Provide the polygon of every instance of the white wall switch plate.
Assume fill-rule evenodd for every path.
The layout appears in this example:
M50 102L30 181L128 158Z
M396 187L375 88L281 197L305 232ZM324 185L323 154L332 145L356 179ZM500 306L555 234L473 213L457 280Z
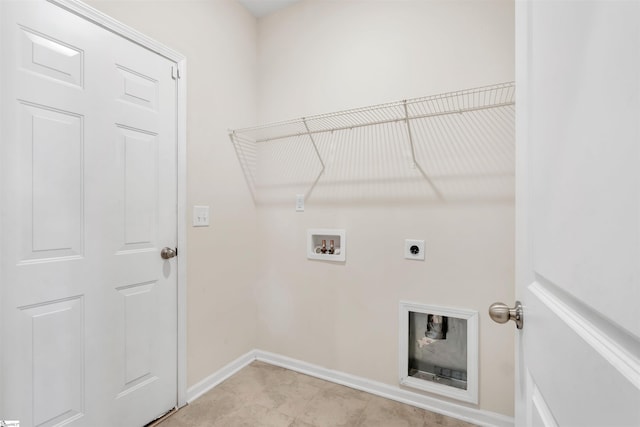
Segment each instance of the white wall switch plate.
M193 206L193 221L192 223L193 227L202 227L209 226L209 206Z
M425 260L425 244L424 240L405 239L404 256L406 259L417 260Z
M296 211L299 212L303 212L304 210L304 194L297 194L296 197Z

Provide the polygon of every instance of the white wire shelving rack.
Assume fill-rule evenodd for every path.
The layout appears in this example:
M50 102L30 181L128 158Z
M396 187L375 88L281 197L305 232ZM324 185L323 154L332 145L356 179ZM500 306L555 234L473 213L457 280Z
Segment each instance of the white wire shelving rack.
M403 181L420 179L427 186L424 195L436 200L454 199L463 177L467 184L500 177L512 179L514 172L514 157L515 85L513 81L493 85L312 116L247 128L231 130L229 134L249 187L256 203L268 201L270 189L291 186L287 191L302 191L307 200L321 181L327 180L327 184L332 186L334 195L341 194L338 188L348 186L355 182L381 183L388 180L401 187ZM364 165L356 157L363 158L372 165ZM376 151L375 157L366 151Z

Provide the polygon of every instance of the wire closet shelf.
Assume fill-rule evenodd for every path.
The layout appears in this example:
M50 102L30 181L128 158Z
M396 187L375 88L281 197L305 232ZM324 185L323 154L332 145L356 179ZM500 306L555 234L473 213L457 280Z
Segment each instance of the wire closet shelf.
M446 200L449 193L446 180L464 175L484 176L493 175L514 176L514 136L515 82L498 84L306 117L258 126L232 130L229 134L254 200L261 201L260 192L270 186L259 168L268 150L260 149L266 144L304 144L314 161L311 169L316 169L306 180L304 194L307 199L322 178L331 181L332 175L325 176L330 165L340 167L338 144L355 144L366 150L384 139L383 144L403 144L406 159L416 171L414 175L426 182L431 195L440 200ZM376 178L384 177L385 173L377 173ZM289 162L296 161L290 153ZM305 169L310 168L308 158Z

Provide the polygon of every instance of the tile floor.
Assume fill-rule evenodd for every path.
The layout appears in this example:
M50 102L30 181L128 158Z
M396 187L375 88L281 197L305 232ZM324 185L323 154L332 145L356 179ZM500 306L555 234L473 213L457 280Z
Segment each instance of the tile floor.
M395 427L471 427L471 424L403 404L268 364L255 361L192 403L160 423L158 427L297 427L336 427L340 426Z

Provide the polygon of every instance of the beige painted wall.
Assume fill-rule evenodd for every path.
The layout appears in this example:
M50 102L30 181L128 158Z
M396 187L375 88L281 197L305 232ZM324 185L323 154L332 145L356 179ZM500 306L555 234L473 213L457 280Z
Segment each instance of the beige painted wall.
M255 241L256 231L255 209L227 133L229 125L247 126L256 123L256 20L240 5L232 0L159 1L128 1L94 0L87 3L107 14L182 53L187 57L188 77L187 111L188 177L188 218L193 205L211 205L211 226L207 228L188 228L188 349L188 386L192 385L205 378L239 356L256 347L256 314L251 310L256 273L256 251L245 243Z
M489 305L497 300L514 301L514 200L486 200L470 198L447 203L416 199L377 200L375 195L365 200L307 200L305 213L295 213L293 191L288 204L265 202L258 211L261 248L258 289L258 348L393 385L398 384L398 304L400 300L472 309L480 312L480 409L513 415L514 353L513 328L493 324L486 313ZM514 6L513 1L321 1L307 0L258 21L258 117L262 123L514 80ZM347 232L348 248L346 264L307 260L305 249L307 228L344 228ZM403 245L406 238L426 240L426 262L403 260ZM372 157L361 147L346 164L386 160Z
M304 0L285 9L260 19L258 29L258 84L259 122L263 123L428 95L515 80L514 44L514 2L510 0Z
M188 385L195 384L252 348L259 348L391 384L397 384L398 303L399 299L475 309L480 312L480 408L512 415L513 374L513 329L492 325L485 313L489 304L496 300L513 301L513 202L472 200L455 203L423 203L419 200L362 202L314 205L311 198L303 214L293 212L293 194L291 206L265 205L256 211L225 129L483 85L513 80L513 4L509 1L343 1L305 1L257 22L234 0L154 1L93 0L88 3L188 56L188 205L209 204L212 208L212 227L188 230ZM306 229L313 227L346 228L350 250L344 266L306 260ZM426 239L428 261L418 262L401 259L404 238Z

